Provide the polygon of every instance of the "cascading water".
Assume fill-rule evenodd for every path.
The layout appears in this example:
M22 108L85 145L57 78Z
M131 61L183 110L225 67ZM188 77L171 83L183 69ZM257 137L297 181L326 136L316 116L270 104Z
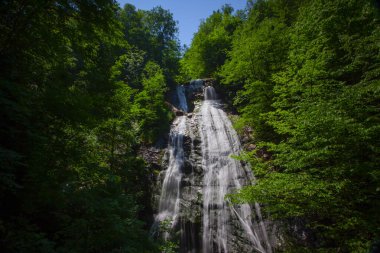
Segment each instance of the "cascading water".
M177 87L177 94L179 102L179 108L185 112L189 111L188 110L188 107L185 93L185 89L184 85L182 85Z
M250 206L246 204L234 207L226 202L225 195L248 184L248 180L253 179L249 172L243 167L240 162L230 156L237 155L241 152L241 146L238 137L231 124L225 112L220 108L221 104L216 100L217 96L214 88L210 86L205 88L204 94L205 98L201 108L201 112L202 119L200 123L202 144L204 174L203 197L203 240L202 247L204 252L229 252L228 241L229 237L233 233L230 220L233 215L237 216L242 228L245 232L245 236L251 241L253 247L259 252L271 252L270 245L261 239L262 235L266 235L266 231L259 231L253 230L252 217L252 211Z
M173 123L170 134L168 167L162 182L162 188L159 203L158 213L155 218L156 225L165 220L170 220L171 234L164 232L164 238L178 241L179 247L178 251L182 253L218 253L251 252L271 253L272 251L266 227L261 218L260 206L256 204L253 208L249 204L233 205L226 200L226 195L239 189L243 186L250 184L253 178L250 168L241 164L241 162L231 157L231 155L239 155L241 147L238 137L227 115L222 109L222 105L217 99L217 95L213 86L203 87L202 80L195 80L188 86L178 86L177 91L179 108L187 113L188 107L185 92L194 92L203 88L204 101L195 105L194 112L177 118Z
M183 166L184 160L183 139L186 129L186 116L179 116L174 122L170 133L169 156L169 165L166 171L162 186L161 196L159 203L159 213L155 218L156 224L161 222L166 221L171 223L171 227L174 228L178 221L179 206L180 196L180 186L182 174L181 170ZM165 233L165 238L168 238L168 233Z
M180 207L180 186L183 173L182 172L184 161L183 139L187 128L187 116L179 116L174 121L172 125L169 137L169 144L168 148L169 156L169 162L162 185L161 193L159 203L158 213L155 218L155 221L153 226L153 230L157 230L160 223L165 222L170 223L170 227L173 229L177 224L179 220L178 216ZM186 113L188 109L185 92L185 87L183 86L178 86L176 91L179 103L177 107ZM169 238L169 233L165 231L164 236L165 240Z
M207 87L205 87L204 92L204 100L208 100L206 101L213 100L217 100L217 97L216 92L214 88L215 87L209 86Z

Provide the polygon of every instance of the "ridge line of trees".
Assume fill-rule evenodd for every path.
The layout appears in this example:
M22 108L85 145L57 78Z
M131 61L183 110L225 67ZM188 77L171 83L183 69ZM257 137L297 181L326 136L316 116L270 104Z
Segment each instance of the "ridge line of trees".
M0 251L8 253L33 252L63 253L130 252L157 252L159 247L148 238L146 222L151 219L150 192L146 186L151 184L151 172L143 159L138 156L140 146L153 144L159 136L167 132L173 115L165 103L165 95L174 85L174 79L178 72L180 50L177 35L177 24L168 10L158 7L148 11L138 10L132 5L128 4L121 8L112 0L83 1L79 0L13 0L0 2L0 140Z
M203 77L214 77L220 82L219 89L227 102L234 105L241 117L235 124L236 130L243 132L250 127L253 131L251 147L257 145L256 149L247 151L247 158L251 163L258 182L253 186L247 187L234 196L235 202L260 202L271 218L277 220L283 233L286 252L369 252L370 248L379 250L380 232L380 187L379 153L380 125L380 29L378 1L366 0L259 0L248 2L246 10L233 13L231 6L224 6L202 22L181 62L181 74L183 79ZM299 234L306 231L307 238L302 239Z

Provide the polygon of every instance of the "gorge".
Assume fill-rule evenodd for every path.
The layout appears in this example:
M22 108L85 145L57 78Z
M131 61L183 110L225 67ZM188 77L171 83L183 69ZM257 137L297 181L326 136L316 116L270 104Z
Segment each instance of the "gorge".
M0 4L0 253L255 253L259 252L380 253L380 0L292 0L176 1L76 0L5 0ZM190 38L182 40L180 34L187 34Z

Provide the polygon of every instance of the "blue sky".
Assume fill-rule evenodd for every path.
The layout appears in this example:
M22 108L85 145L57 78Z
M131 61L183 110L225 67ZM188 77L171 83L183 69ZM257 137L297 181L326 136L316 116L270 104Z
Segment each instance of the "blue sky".
M201 20L206 18L211 15L213 11L219 9L222 5L226 4L230 4L235 10L244 8L246 4L246 0L117 0L122 8L125 3L131 3L139 9L147 10L151 9L156 6L161 6L165 9L170 10L173 14L175 20L178 21L179 31L179 37L181 44L185 44L190 45L193 35L197 30Z

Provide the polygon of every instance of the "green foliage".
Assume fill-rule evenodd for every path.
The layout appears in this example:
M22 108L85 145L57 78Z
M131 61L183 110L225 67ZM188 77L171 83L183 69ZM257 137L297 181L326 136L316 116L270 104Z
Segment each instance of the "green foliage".
M267 19L258 24L253 20L257 17L253 16L242 26L238 30L235 34L233 42L233 47L229 54L230 58L224 65L219 74L222 78L223 82L227 87L232 84L239 87L243 86L243 89L239 89L234 99L234 103L238 108L243 117L245 123L251 125L254 129L255 138L259 140L266 140L273 137L273 132L263 119L262 114L272 110L273 90L274 83L271 75L275 72L282 69L285 65L287 54L288 42L287 27L277 19Z
M317 242L306 246L289 238L289 252L367 252L370 246L379 236L379 180L378 166L379 162L379 72L379 12L373 2L353 0L347 1L293 1L271 0L249 4L248 18L235 31L227 60L218 73L230 95L236 92L234 102L242 116L236 124L242 128L247 125L253 129L255 141L260 141L255 152L250 152L245 156L251 163L258 179L255 185L246 188L232 198L236 201L260 202L274 219L303 219ZM290 226L283 231L292 231Z
M138 217L149 208L149 172L145 163L137 154L141 143L154 142L158 134L167 129L171 115L164 102L168 80L178 72L178 60L179 50L175 41L176 24L168 11L158 8L148 12L138 11L131 5L126 5L122 10L112 1L4 1L0 3L1 16L0 65L1 144L0 149L0 247L3 252L154 252L158 250L148 237L145 222ZM156 32L165 27L162 35ZM156 22L156 27L149 26Z
M176 21L174 21L173 16L169 11L164 9L161 7L156 7L148 11L136 10L134 6L127 3L120 14L121 23L122 21L124 28L124 35L129 44L145 52L146 56L145 63L149 60L153 61L160 65L163 71L165 77L170 86L174 86L174 81L175 77L178 73L179 66L180 50L179 43L177 37L178 30Z
M173 253L178 252L179 248L178 242L175 239L171 238L170 239L166 239L162 240L161 244L159 248L160 252L165 253ZM159 229L161 234L168 233L170 233L172 229L171 227L173 221L169 219L165 220L163 220L159 225Z
M226 59L227 53L231 49L232 36L236 28L241 23L241 18L232 14L233 10L231 6L225 5L220 10L216 11L201 24L193 39L190 47L181 60L181 74L188 78L196 78L213 76L217 70L221 67Z
M145 163L138 155L139 146L154 143L158 135L166 131L173 116L165 103L165 95L176 80L183 81L189 78L217 77L242 116L234 124L243 131L247 127L252 129L257 148L243 157L251 162L258 182L230 198L238 202L260 202L273 218L282 221L284 234L291 238L292 229L284 220L301 219L315 238L315 244L306 244L288 239L288 252L367 252L380 236L379 204L379 143L380 135L379 92L379 44L380 38L379 11L372 0L295 0L248 1L247 10L235 12L227 4L203 22L181 61L176 24L171 13L159 7L144 12L127 3L122 10L112 1L1 1L0 6L0 107L0 248L5 252L156 252L175 252L178 246L169 240L158 249L148 238L144 223L139 217L149 206L149 175Z
M156 64L149 61L144 70L142 84L143 82L143 90L136 95L134 107L132 109L132 113L136 116L139 123L138 128L141 129L142 140L150 142L154 141L161 132L161 134L169 130L169 122L172 118L171 112L170 112L168 107L165 103L164 96L167 90L162 69Z

